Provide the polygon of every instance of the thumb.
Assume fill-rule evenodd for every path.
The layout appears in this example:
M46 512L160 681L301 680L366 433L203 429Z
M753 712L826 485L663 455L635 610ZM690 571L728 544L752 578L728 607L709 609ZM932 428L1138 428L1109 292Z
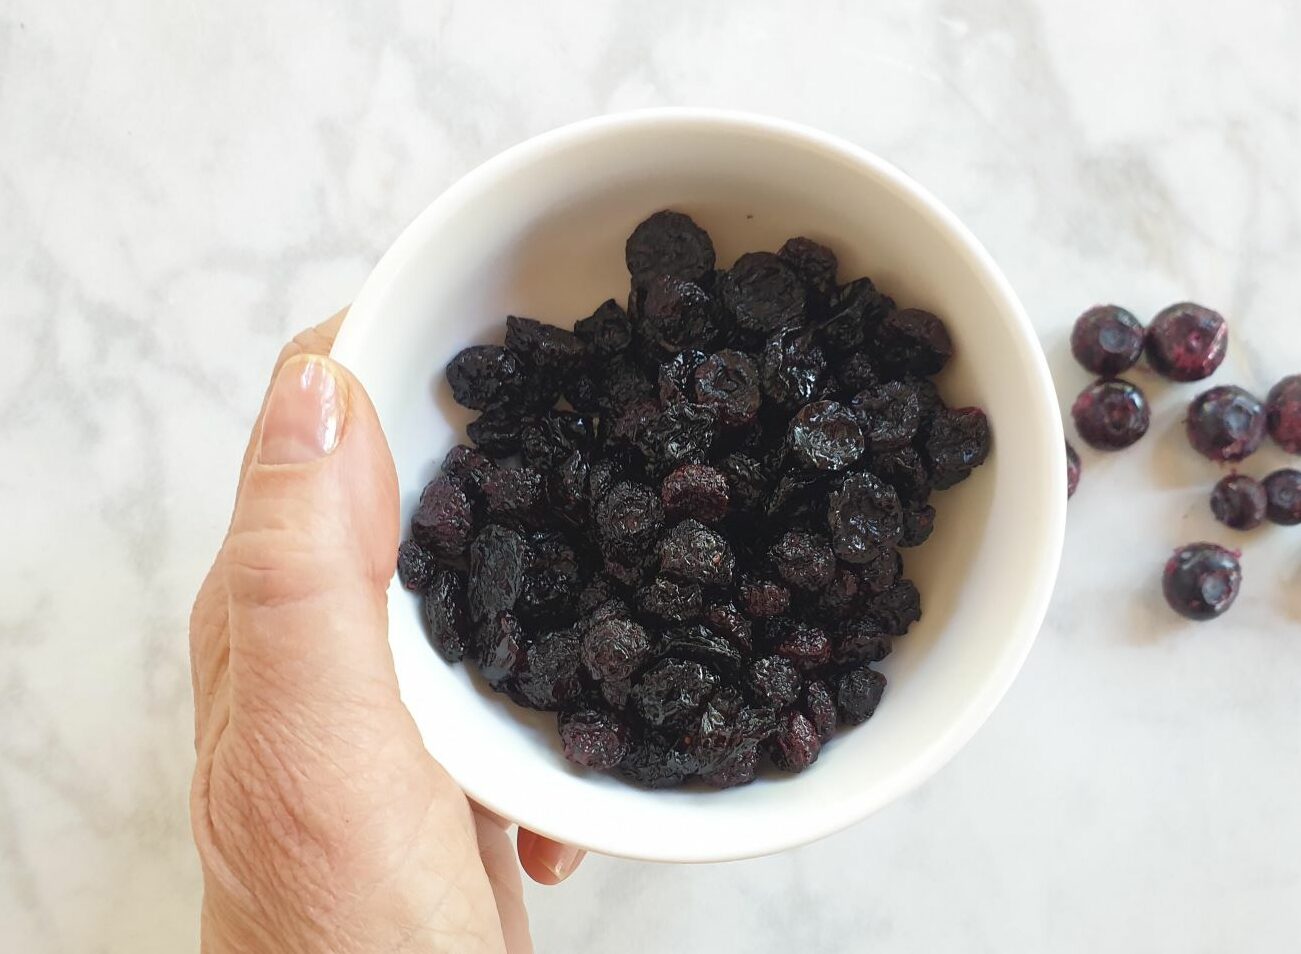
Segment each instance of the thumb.
M392 574L397 543L397 488L393 462L373 408L361 385L342 366L321 355L299 355L282 365L270 390L255 453L251 456L221 560L229 599L231 692L234 711L273 710L282 715L326 717L317 725L334 723L344 707L397 702L396 680L387 641L386 587Z

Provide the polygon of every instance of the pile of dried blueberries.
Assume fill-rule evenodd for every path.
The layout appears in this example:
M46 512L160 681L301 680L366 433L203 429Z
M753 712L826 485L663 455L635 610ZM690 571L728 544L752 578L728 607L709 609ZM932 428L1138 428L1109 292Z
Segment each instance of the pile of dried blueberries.
M573 762L653 787L676 786L695 776L719 789L753 781L764 755L780 769L798 773L814 761L839 724L860 724L874 713L887 681L873 667L921 615L919 593L903 574L899 548L921 545L934 527L931 491L952 487L986 459L991 435L982 410L946 407L931 379L948 362L953 348L942 320L924 310L900 309L866 277L839 285L834 252L807 238L791 238L777 253L752 251L720 271L710 236L685 214L661 210L636 227L625 246L632 287L626 309L612 298L570 330L515 316L506 319L504 345L480 344L457 353L445 371L456 401L482 414L465 429L472 444L453 447L421 498L397 561L403 584L422 595L430 642L448 661L471 660L489 685L525 707L557 711L564 752Z
M1158 313L1146 329L1130 311L1115 305L1096 306L1084 312L1075 322L1070 341L1072 353L1082 366L1100 377L1079 395L1071 408L1078 435L1093 448L1109 451L1131 446L1146 433L1151 418L1147 399L1140 387L1114 376L1133 367L1145 353L1151 369L1176 383L1203 380L1218 370L1227 352L1229 326L1221 314L1203 306L1187 302L1172 305ZM1301 454L1301 375L1291 375L1276 383L1263 402L1241 387L1223 384L1200 393L1190 403L1184 423L1188 441L1195 451L1217 464L1237 464L1259 450L1267 434L1287 453ZM1241 587L1240 553L1211 543L1195 543L1179 548L1166 564L1162 587L1169 605L1180 614L1198 621L1218 617L1232 605ZM1234 471L1220 480L1209 495L1213 517L1230 529L1251 530L1267 519L1279 525L1301 525L1301 469L1281 468L1260 481ZM1077 451L1067 442L1068 495L1075 494L1082 466Z

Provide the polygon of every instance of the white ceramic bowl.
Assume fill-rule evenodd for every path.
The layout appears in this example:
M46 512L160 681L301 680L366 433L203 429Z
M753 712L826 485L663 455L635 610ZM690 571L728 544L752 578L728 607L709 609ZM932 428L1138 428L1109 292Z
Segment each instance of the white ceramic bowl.
M957 354L939 381L948 403L982 405L993 424L994 452L970 480L935 497L936 529L926 546L906 552L907 571L922 592L924 617L881 666L890 681L882 704L868 724L840 733L809 771L725 791L647 791L570 765L561 755L552 715L521 711L434 654L424 638L417 601L395 582L390 590L390 637L402 692L430 750L473 799L536 832L599 852L647 860L697 862L755 856L815 840L867 816L928 778L970 738L1008 688L1040 627L1058 566L1066 504L1063 436L1048 368L1023 309L994 262L951 212L899 170L853 145L806 128L760 117L704 110L658 110L598 118L553 131L510 149L471 172L434 201L399 238L369 276L344 325L333 352L368 388L392 446L406 516L471 415L453 404L442 374L445 363L464 345L501 340L508 312L569 326L606 298L627 296L624 241L638 221L664 207L686 211L712 235L722 267L747 250L775 249L789 236L803 234L826 243L839 254L841 281L867 274L901 304L926 308L946 318Z

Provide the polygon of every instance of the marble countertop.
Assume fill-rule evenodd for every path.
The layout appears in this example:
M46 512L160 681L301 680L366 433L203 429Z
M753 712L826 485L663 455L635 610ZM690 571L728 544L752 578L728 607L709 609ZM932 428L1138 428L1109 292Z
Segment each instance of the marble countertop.
M1301 9L1289 0L1095 0L930 0L902 5L831 2L516 4L489 2L163 4L144 0L75 4L14 0L0 5L0 449L4 536L0 598L0 929L11 952L171 952L194 949L199 881L185 810L193 747L185 632L189 602L225 526L240 452L272 359L287 336L344 305L397 231L457 175L523 137L590 114L658 104L718 105L766 112L821 126L890 157L938 193L983 239L1024 299L1057 375L1063 407L1086 381L1065 348L1071 318L1088 304L1114 299L1145 317L1173 299L1199 299L1230 316L1234 342L1217 378L1260 390L1301 366ZM1085 455L1085 481L1072 506L1061 580L1040 638L1016 686L972 744L923 788L853 829L797 851L747 863L683 868L593 858L563 888L529 891L539 951L1243 952L1296 950L1301 915L1301 533L1275 528L1238 539L1211 523L1204 497L1217 472L1184 447L1178 420L1191 393L1147 379L1156 409L1152 434L1122 456ZM1161 604L1156 576L1169 547L1203 536L1243 546L1246 585L1238 607L1213 625L1183 624ZM1260 473L1283 459L1271 451L1245 468Z

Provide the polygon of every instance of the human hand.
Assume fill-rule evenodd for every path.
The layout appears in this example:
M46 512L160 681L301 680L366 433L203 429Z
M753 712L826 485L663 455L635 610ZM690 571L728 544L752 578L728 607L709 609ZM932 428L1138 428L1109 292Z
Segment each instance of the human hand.
M196 712L197 764L191 798L192 823L204 874L202 949L206 952L511 952L531 952L521 882L505 821L473 806L428 753L400 697L387 638L386 589L393 572L398 536L398 496L393 462L373 408L359 382L327 356L343 314L301 335L283 351L244 458L232 523L193 608L190 637ZM574 870L582 853L521 829L517 847L520 862L534 880L554 885Z

